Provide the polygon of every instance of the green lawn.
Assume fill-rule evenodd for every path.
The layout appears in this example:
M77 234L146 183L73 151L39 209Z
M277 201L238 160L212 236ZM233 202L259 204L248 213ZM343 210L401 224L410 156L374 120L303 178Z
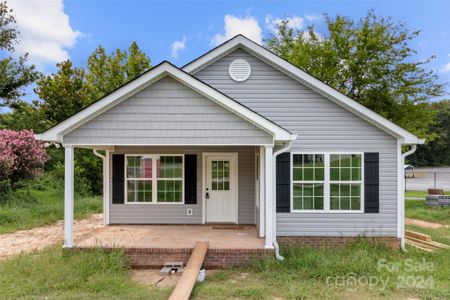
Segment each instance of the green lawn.
M64 209L63 192L62 183L49 176L45 175L40 178L13 192L6 203L0 204L0 234L5 233L12 232L23 229L29 229L35 227L53 223L63 219ZM102 211L102 201L101 197L90 197L77 195L75 201L75 217L80 218L87 217L88 215Z
M97 251L90 253L64 253L60 245L31 255L23 255L7 261L0 262L0 299L167 299L168 291L152 290L131 281L128 277L128 265L124 254L120 252L104 253Z
M419 219L421 220L438 223L445 224L450 224L450 207L431 207L426 205L424 200L405 200L405 214L407 218Z
M425 198L428 193L427 191L405 191L405 197L408 198L408 197L415 198ZM449 195L450 195L450 191L445 191L444 194Z
M447 282L450 277L450 251L440 251L432 254L421 252L410 247L406 253L387 249L380 245L368 245L364 240L347 248L319 249L288 247L282 251L286 261L281 262L269 260L241 268L217 271L214 275L208 275L205 282L197 284L194 289L192 299L323 299L372 299L376 298L399 299L415 298L426 299L444 299L450 297L450 287ZM128 267L127 260L121 252L109 253L100 252L64 254L60 247L55 247L30 255L24 255L0 263L0 299L167 299L171 289L149 288L131 281L128 276ZM410 265L421 269L410 269ZM346 286L337 283L348 282ZM369 286L366 280L370 281L373 285Z

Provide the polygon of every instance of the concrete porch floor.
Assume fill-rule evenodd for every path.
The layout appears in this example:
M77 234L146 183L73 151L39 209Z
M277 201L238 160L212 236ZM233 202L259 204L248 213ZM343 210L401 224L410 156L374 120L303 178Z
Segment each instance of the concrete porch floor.
M231 229L216 229L217 225L110 225L103 228L98 229L90 235L81 237L75 240L76 247L87 248L93 247L118 248L161 248L170 249L193 248L196 241L209 241L209 249L264 249L264 239L258 237L256 226L246 225Z

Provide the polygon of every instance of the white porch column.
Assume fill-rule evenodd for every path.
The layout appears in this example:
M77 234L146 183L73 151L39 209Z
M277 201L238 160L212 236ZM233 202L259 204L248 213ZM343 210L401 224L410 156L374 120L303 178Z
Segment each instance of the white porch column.
M109 167L110 161L110 152L106 151L105 155L105 159L103 161L104 165L103 166L103 198L104 196L103 202L104 200L103 207L103 215L104 225L109 225L109 187L110 189L109 182L109 176L110 170L109 172L110 166Z
M74 150L72 146L65 146L65 158L64 195L64 248L71 248L74 246L73 235L74 203Z
M265 249L273 249L273 223L274 219L273 202L274 201L273 196L273 146L265 146L264 153L265 168L264 169L264 184L265 190L264 194L265 202L265 233L266 231L265 240Z
M258 177L259 175L259 207L260 209L259 214L260 212L259 219L259 236L264 238L265 234L265 180L265 151L263 146L259 146L259 167L258 165L259 172Z

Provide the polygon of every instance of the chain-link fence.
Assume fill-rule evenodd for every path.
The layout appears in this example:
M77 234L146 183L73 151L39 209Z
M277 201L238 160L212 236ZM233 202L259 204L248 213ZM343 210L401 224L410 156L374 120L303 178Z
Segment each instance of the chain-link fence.
M450 167L446 168L423 168L413 170L409 170L405 171L406 178L405 181L405 189L410 190L425 191L430 188L441 189L445 191L450 191Z

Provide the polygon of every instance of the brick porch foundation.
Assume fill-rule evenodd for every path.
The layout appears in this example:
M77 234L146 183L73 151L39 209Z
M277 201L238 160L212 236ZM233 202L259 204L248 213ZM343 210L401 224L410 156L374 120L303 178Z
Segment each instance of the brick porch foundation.
M165 262L183 262L186 264L192 252L192 248L124 248L125 254L129 257L130 261L131 267L136 268L161 268ZM274 257L274 250L262 249L208 249L205 260L205 264L207 268L225 268L247 264L257 260L261 260L267 257L269 258ZM73 251L92 251L94 248L86 247L73 248ZM118 250L118 248L108 248L102 247L102 250L107 251L111 251Z
M277 240L280 246L280 247L288 245L310 246L323 247L341 247L350 244L363 237L340 237L318 236L282 236L277 238ZM383 243L388 247L394 249L400 249L400 239L395 237L365 237L363 238L373 243Z

